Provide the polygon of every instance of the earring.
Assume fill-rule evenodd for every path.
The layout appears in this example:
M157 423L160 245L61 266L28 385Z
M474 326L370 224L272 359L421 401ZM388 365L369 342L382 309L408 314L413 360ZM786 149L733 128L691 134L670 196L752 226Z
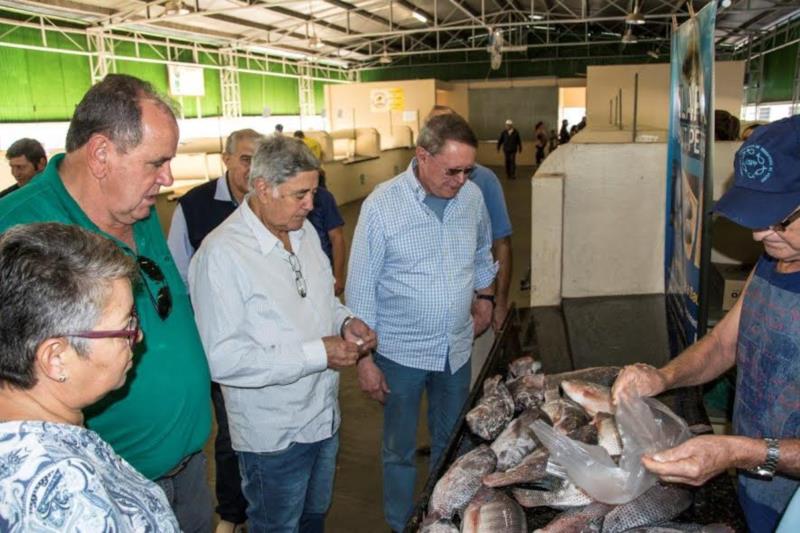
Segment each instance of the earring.
M66 382L67 378L67 376L63 374L61 374L58 379L59 382L62 383Z

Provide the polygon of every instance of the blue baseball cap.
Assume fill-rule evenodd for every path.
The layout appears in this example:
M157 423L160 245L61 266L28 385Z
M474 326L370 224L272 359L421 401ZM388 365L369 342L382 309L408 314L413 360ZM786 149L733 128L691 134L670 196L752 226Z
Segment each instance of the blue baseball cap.
M736 153L734 162L735 178L733 186L725 192L715 206L714 211L745 227L752 229L767 228L783 220L800 206L800 114L757 128Z

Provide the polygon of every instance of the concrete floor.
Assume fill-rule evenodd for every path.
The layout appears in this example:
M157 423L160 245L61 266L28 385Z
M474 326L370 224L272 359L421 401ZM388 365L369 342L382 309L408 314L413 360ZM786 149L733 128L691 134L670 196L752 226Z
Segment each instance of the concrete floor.
M381 405L369 399L360 391L354 368L341 372L340 391L340 402L342 413L342 423L340 431L340 447L332 507L327 518L326 525L328 533L372 533L390 531L383 520L380 452L382 421ZM513 256L513 270L510 297L519 307L528 307L529 292L520 290L520 280L525 276L530 264L531 191L529 179L504 180L502 168L492 167L501 179L513 228L512 242ZM345 223L346 242L351 243L361 205L358 201L340 207ZM418 459L417 491L421 490L427 478L427 457L421 455ZM418 440L422 444L428 444L428 438L424 413L426 409L423 404ZM532 176L533 167L519 166L518 176ZM208 458L213 458L213 438L207 446ZM213 461L209 460L211 483L215 475Z

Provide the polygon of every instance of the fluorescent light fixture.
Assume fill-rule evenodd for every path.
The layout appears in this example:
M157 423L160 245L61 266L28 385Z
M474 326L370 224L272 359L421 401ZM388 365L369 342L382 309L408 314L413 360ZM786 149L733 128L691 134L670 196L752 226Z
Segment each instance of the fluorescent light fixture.
M380 57L379 56L378 62L385 65L393 63L392 62L392 60L388 54L386 50L384 50L384 51Z
M727 8L731 6L732 4L732 0L721 0L720 3L719 2L721 8Z
M600 31L600 35L613 37L617 37L618 38L622 36L623 35L617 32L602 31L601 33Z
M638 41L636 37L633 33L631 28L629 28L624 35L621 40L622 43L631 44L637 43Z
M535 21L543 20L545 16L541 15L532 13L529 15L529 19Z
M657 51L653 50L651 50L647 52L647 55L654 59L659 59L659 55Z
M538 30L545 30L549 31L551 28L550 26L544 25L533 25L532 28Z
M427 23L428 21L427 16L426 18L423 14L416 12L418 11L412 11L411 13L414 18L423 23Z

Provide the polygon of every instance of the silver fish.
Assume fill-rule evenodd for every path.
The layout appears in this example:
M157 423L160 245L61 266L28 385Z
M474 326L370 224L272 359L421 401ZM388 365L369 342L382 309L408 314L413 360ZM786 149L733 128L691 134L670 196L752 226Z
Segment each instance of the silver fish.
M492 444L491 448L497 457L497 471L504 471L519 464L524 458L540 444L532 428L533 422L542 418L549 423L549 419L539 408L532 408L525 411L512 421L508 425Z
M613 413L614 410L611 399L611 389L603 385L581 380L565 380L561 382L561 387L567 397L574 401L583 407L590 416L595 416L598 412Z
M735 533L735 529L725 524L716 524L704 525L693 523L676 523L666 522L655 526L648 526L629 530L625 533Z
M507 386L512 396L517 411L522 411L531 407L536 407L540 405L544 402L545 378L544 374L534 374L521 376L507 382Z
M608 453L612 457L622 454L622 444L620 436L614 416L607 413L598 413L594 418L593 423L597 429L598 437L598 444L604 448Z
M503 472L497 472L491 473L484 477L483 483L487 486L492 487L502 487L515 484L535 482L542 479L547 476L546 470L549 457L549 453L547 449L543 447L539 447L527 456L517 465Z
M600 533L604 516L614 507L600 502L594 502L584 507L576 507L565 511L560 514L543 528L535 530L535 533Z
M527 533L527 522L525 514L519 504L500 491L484 487L475 496L464 511L461 527L461 533Z
M422 523L417 533L459 533L459 529L450 521L433 516L425 519Z
M486 379L483 386L484 394L475 407L466 414L466 421L471 431L485 440L493 440L513 417L515 408L513 399L500 375Z
M583 506L590 504L594 501L583 491L572 483L566 480L561 480L553 491L549 491L530 489L516 488L512 489L512 494L517 501L524 507L538 507L545 506L557 509L564 509Z
M689 507L692 502L692 493L686 489L677 486L658 483L633 501L616 507L608 513L603 524L603 533L619 533L633 528L651 525L673 519Z
M429 506L429 515L449 519L457 512L461 512L482 485L482 480L485 475L494 471L496 463L496 457L493 451L485 444L480 446L458 458L436 484L432 493Z
M573 431L585 425L589 422L589 418L581 406L570 400L560 398L544 403L541 408L550 418L555 430L565 435L569 435Z
M541 369L542 363L533 359L530 355L529 356L521 357L514 360L509 363L507 381L523 376L537 374Z

